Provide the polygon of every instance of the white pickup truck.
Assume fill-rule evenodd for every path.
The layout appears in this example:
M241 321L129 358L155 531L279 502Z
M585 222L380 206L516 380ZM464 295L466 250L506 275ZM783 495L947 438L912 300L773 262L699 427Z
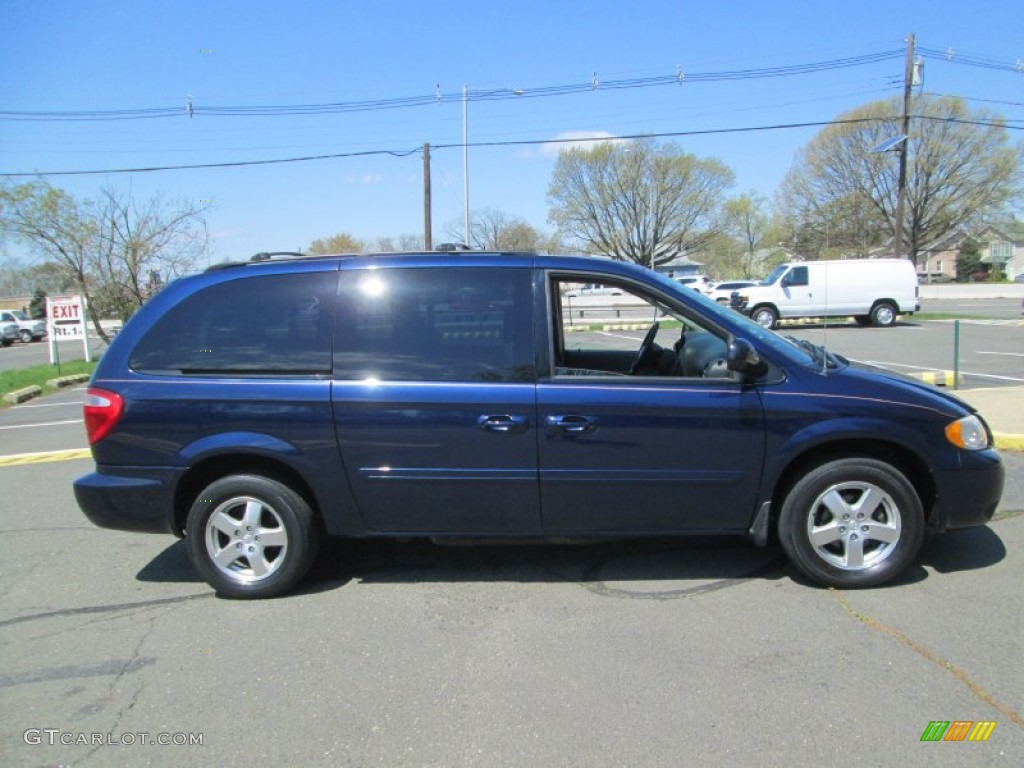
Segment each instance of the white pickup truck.
M29 318L22 310L0 310L0 323L14 323L17 327L17 336L25 343L42 339L46 333L46 320L36 320Z

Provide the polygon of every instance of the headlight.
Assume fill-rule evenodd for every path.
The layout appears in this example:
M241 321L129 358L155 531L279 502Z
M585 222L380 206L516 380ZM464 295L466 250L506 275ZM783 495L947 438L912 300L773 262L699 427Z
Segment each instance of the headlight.
M949 424L945 429L946 438L951 443L959 448L972 451L982 450L988 448L990 444L987 430L982 420L976 415L969 415Z

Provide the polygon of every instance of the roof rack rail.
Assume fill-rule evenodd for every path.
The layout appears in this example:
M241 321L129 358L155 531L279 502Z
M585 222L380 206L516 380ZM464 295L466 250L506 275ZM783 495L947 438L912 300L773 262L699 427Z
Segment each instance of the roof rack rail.
M250 262L259 262L272 260L275 257L280 257L284 256L294 258L302 258L308 255L300 252L259 252L250 258Z

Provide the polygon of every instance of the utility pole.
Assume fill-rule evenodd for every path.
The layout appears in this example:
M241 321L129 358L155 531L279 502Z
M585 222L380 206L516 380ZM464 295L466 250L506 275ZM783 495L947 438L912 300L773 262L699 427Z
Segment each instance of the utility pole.
M425 143L423 147L423 172L424 194L424 247L426 251L432 250L432 223L431 180L430 155L430 143Z
M906 191L907 157L910 144L909 131L910 113L913 79L913 66L915 43L915 37L912 32L908 37L905 64L904 92L901 133L905 138L899 151L900 156L895 219L895 230L894 234L895 250L894 256L903 258L904 236L904 214ZM916 263L916 254L910 254L911 259Z

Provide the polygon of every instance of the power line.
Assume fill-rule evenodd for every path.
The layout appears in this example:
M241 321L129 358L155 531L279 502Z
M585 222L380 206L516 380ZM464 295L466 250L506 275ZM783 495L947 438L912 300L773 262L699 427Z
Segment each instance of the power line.
M470 142L469 147L535 146L570 143L600 143L618 140L629 140L645 138L671 138L774 131L879 122L898 120L898 115L887 118L874 117L812 122L668 132L631 134L612 137L546 139L540 140L511 140L488 142ZM214 169L304 162L361 157L389 155L395 157L407 157L421 152L421 146L408 150L372 150L272 159L112 169L64 171L45 171L10 173L0 173L0 177L68 176L157 172L183 170ZM938 117L929 115L910 115L912 119L937 121L983 127L1000 127L1009 130L1024 130L1024 121L985 121ZM463 143L432 144L432 149L463 148Z
M163 107L139 109L60 111L22 111L0 110L0 120L19 121L110 121L179 118L219 117L290 116L336 114L421 107L437 103L461 102L463 97L461 90L457 93L436 92L428 96L419 96L309 104L274 105L204 106L190 98L186 107ZM868 65L899 58L903 53L897 49L868 54L801 64L711 72L688 73L681 68L671 75L599 81L595 78L585 82L536 87L517 92L508 89L470 90L466 94L470 100L479 101L505 100L515 98L544 98L564 96L600 90L605 91L626 90L692 83L713 83L804 75Z

